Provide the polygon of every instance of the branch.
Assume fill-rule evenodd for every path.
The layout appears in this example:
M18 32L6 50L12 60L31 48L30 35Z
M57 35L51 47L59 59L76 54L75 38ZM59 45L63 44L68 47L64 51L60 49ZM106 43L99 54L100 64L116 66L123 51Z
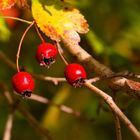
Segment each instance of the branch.
M109 106L111 109L119 118L126 126L131 132L137 140L140 140L140 133L131 122L124 114L115 103L112 98L112 97L107 94L93 85L89 83L88 82L87 80L84 84L86 87L93 91L98 95L102 97Z
M116 74L112 75L113 76L109 78L120 77L122 77L129 78L127 77L132 78L140 79L140 75L138 74L136 74L131 72L125 71L121 71L123 72L114 73Z
M8 118L6 124L5 130L4 133L3 140L10 140L11 138L11 134L13 123L14 115L14 111L11 111L8 116Z
M67 50L75 57L76 57L77 60L85 64L86 64L87 67L92 71L93 71L99 76L104 78L111 77L115 74L111 69L104 65L99 62L95 59L81 47L77 44L73 45L74 44L69 44L69 42L64 38L62 38L63 43L64 43ZM109 85L110 85L112 89L116 89L116 88L120 90L120 89L124 90L124 86L126 86L125 82L123 82L123 84L117 81L123 80L121 81L125 81L127 79L123 77L118 77L120 78L114 79L114 78L109 80ZM131 89L132 90L130 90L128 95L130 95L136 98L140 98L140 90L135 91Z
M120 121L118 116L113 112L113 113L115 120L115 127L117 140L122 140L121 126ZM116 98L116 93L117 92L113 91L114 95L113 93L113 99L116 104L117 104L116 101L117 103Z
M31 94L33 95L29 98L26 99L32 100L45 104L49 104L57 107L62 111L68 114L71 114L75 116L76 117L80 117L81 113L78 111L74 110L71 108L67 106L58 104L55 103L50 101L50 100L41 96L35 94Z
M112 75L113 73L114 75L114 72L104 65L100 63L96 60L89 54L80 46L78 44L74 45L69 44L65 38L62 39L64 44L65 44L65 46L70 53L75 57L76 57L77 60L87 65L88 68L93 71L98 75L102 77L107 77Z
M30 112L20 104L16 104L16 109L25 117L30 124L34 128L49 140L53 140L51 136L49 131L41 126L38 121L34 118ZM14 102L15 103L16 103L14 98L12 97L6 87L6 86L1 83L0 82L0 87L4 90L4 94L3 94L6 99L6 101L10 104L8 105L12 105L15 106Z
M93 119L90 119L80 114L82 113L78 111L73 109L72 108L62 104L58 104L51 101L47 98L41 96L39 95L33 94L29 97L26 97L26 99L36 101L43 104L49 104L56 107L61 110L61 111L66 113L69 114L73 115L74 116L79 119L90 122L92 122L96 120L92 118ZM19 96L21 95L16 94Z
M40 80L53 82L55 84L53 85L58 85L59 82L66 82L66 79L64 78L52 77L39 74L32 74L35 78Z
M49 131L41 126L39 122L35 119L27 109L20 105L18 106L18 110L24 117L25 115L25 117L31 126L33 126L33 128L34 128L49 140L53 140L52 136L51 136Z
M66 82L66 79L64 78L60 78L47 76L38 74L35 74L31 73L35 78L40 80L53 82L55 85L58 85L59 82ZM10 67L14 69L15 71L16 69L16 64L12 61L1 51L0 52L0 59Z
M117 140L122 140L121 127L119 118L115 113L114 115L115 119L115 123L116 133Z

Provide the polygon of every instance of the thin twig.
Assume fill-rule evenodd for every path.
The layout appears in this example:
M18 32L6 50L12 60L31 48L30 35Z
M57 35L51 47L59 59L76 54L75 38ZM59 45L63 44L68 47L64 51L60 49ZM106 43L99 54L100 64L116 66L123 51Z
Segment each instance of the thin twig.
M103 80L99 77L93 77L95 78L88 79L89 84L90 83L94 83L98 81Z
M124 71L122 72L116 73L111 76L110 78L119 77L131 78L135 78L140 79L140 75L139 74L131 73L133 72Z
M74 45L70 43L69 42L66 38L62 38L63 43L64 43L67 50L79 61L85 64L91 71L95 73L100 77L112 77L114 75L114 71L113 71L108 67L103 64L102 64L94 58L80 46L79 45L79 44ZM125 90L124 88L125 86L125 82L123 83L118 81L121 81L119 80L125 81L126 78L122 77L120 77L116 79L112 78L108 80L110 81L108 83L112 89ZM138 91L131 90L129 91L133 94L131 94L127 92L126 92L129 96L134 94L133 98L140 98L140 93L139 89Z
M49 140L53 140L52 136L51 136L49 131L40 125L40 124L31 114L27 109L20 105L18 106L18 110L24 117L25 115L25 119L27 119L27 120L32 127L33 125L33 129L34 128Z
M26 29L23 34L20 41L18 48L16 60L16 65L18 73L20 71L19 66L19 61L18 63L20 54L21 48L21 47L23 40L24 39L26 34L33 25L34 25L35 21L33 21Z
M37 24L35 22L35 28L37 32L37 33L39 36L43 44L44 41L45 43L45 41L42 36L40 32L39 31Z
M73 109L67 106L59 104L57 104L44 97L34 94L31 94L33 95L29 98L27 99L32 100L45 104L49 104L55 106L61 110L62 111L68 114L71 114L75 116L76 117L80 117L81 113L80 112Z
M65 78L57 77L52 77L39 74L34 74L32 73L33 76L37 79L45 81L49 81L54 83L54 85L58 85L59 82L66 82L66 79Z
M113 112L114 117L115 121L115 125L116 135L116 140L122 140L121 126L120 121L118 116ZM113 91L114 95L113 93L113 99L116 104L117 104L116 96L117 98L116 93L116 91Z
M57 77L52 77L39 74L30 73L35 77L35 78L40 80L53 82L55 85L58 85L59 82L66 82L66 79L65 78ZM7 64L7 65L15 70L16 70L16 64L12 61L1 51L0 52L0 59Z
M115 124L116 134L117 140L122 140L121 127L119 117L115 114L114 113L115 120Z
M98 95L102 97L109 106L111 109L119 118L126 126L132 133L137 140L140 140L140 133L136 128L131 122L124 114L115 103L112 98L111 96L110 96L106 93L101 90L93 85L87 82L85 82L84 85L88 88L93 91Z
M13 123L14 115L14 111L11 111L8 116L8 118L6 124L5 130L4 133L3 140L10 140L11 138L11 134Z
M32 24L32 21L28 21L20 18L8 16L0 16L0 18L13 19L24 23L31 24Z
M49 131L41 126L38 121L34 118L30 112L20 104L19 103L16 107L16 109L26 118L24 119L28 119L27 120L31 125L31 127L32 125L34 129L35 128L38 132L44 136L49 140L53 140L52 136L51 136ZM14 98L10 95L9 91L3 86L4 85L0 83L0 85L3 89L4 90L4 94L3 94L6 99L6 100L9 104L14 105L13 103L15 102Z
M5 93L3 94L9 104L9 105L13 105L14 103L13 98L12 97L7 89L7 87L4 83L0 82L0 89Z
M67 39L66 38L62 38L62 40L65 45L64 48L65 46L67 50L76 58L77 58L77 60L87 65L88 68L93 71L98 75L102 77L107 77L112 75L113 73L114 75L114 72L106 66L102 64L95 59L78 44L74 45L69 43Z
M56 45L58 49L59 54L61 58L65 64L66 65L68 65L68 63L66 59L63 55L61 49L62 51L62 47L61 47L59 42L56 42Z

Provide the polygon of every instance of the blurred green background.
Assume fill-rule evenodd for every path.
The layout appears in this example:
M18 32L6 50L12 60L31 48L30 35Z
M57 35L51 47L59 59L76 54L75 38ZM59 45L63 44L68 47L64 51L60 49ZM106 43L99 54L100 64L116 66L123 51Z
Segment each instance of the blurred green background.
M81 36L81 41L80 45L95 58L116 72L128 70L129 72L140 73L140 1L138 0L86 0L68 0L80 10L88 21L90 27L90 31L87 35ZM84 119L79 119L74 116L64 113L56 107L50 105L46 105L25 99L21 99L21 104L23 104L43 126L50 130L51 133L55 140L112 140L116 139L114 117L107 106L104 102L102 107L99 107L102 100L85 88L74 89L66 83L61 83L57 86L54 86L53 83L36 80L36 87L34 93L48 98L54 102L60 104L64 104L81 112L83 116L89 119L93 119L95 121L88 121ZM34 28L32 28L24 39L22 50L20 57L20 66L29 72L37 74L42 74L49 76L64 77L63 71L65 66L59 56L58 56L55 64L50 69L40 68L35 59L35 52L38 46L41 42ZM7 24L4 19L0 19L0 51L4 52L10 59L15 62L17 49L21 37L27 25L19 21L14 28L10 28ZM36 130L31 127L23 116L16 111L12 133L12 140L38 140L42 139L41 135ZM140 128L140 111L139 107L140 105L139 100L133 99L120 90L117 94L117 101L120 108L124 109L124 112L139 130ZM16 71L12 69L0 59L0 81L7 85L12 94L11 77ZM2 138L8 114L8 107L0 89L0 140ZM121 123L123 139L126 140L134 140L134 139L129 130ZM20 10L20 17L28 20L32 20L30 11L26 10ZM100 81L96 85L108 93L112 95L111 91L105 82ZM77 62L65 49L67 59L72 62ZM88 78L94 77L95 73L88 72L87 68ZM46 41L51 41L46 38L44 35Z

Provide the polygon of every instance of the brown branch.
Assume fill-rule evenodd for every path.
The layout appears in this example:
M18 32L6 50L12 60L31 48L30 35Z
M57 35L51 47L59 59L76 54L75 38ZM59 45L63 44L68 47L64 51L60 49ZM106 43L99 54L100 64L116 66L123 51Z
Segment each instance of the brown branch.
M66 79L64 78L56 77L52 77L39 74L32 74L35 78L40 80L53 82L55 84L53 85L58 85L59 82L66 82Z
M114 88L112 89L122 89L126 91L128 95L130 95L131 96L139 99L140 97L140 91L138 90L134 91L136 90L132 89L126 85L126 81L129 79L122 77L116 77L115 74L111 74L106 77L95 77L95 80L94 78L90 79L89 79L91 83L93 82L97 82L99 80L106 80L104 79L110 80L109 85L110 86ZM58 85L59 82L66 82L66 79L64 78L51 77L42 75L32 74L34 77L41 80L53 82L56 85ZM16 67L15 63L8 58L1 50L0 52L0 59L4 62L9 66L14 69L16 69ZM107 69L106 72L108 71ZM115 79L114 77L115 75Z
M74 44L69 44L69 42L64 38L62 38L63 43L64 43L67 50L75 57L76 57L76 59L86 65L90 70L95 72L98 76L105 78L107 77L111 77L115 74L111 69L104 65L99 62L95 59L81 47L77 44L73 45ZM117 82L121 80L124 81L125 81L126 78L122 77L120 77L116 79L110 79L109 84L112 89L116 89L116 88L120 90L121 88L123 91L125 84L125 82L121 83L123 82ZM128 92L126 93L130 93L130 92L132 93L127 95L131 95L131 96L136 98L140 98L140 90L137 91L131 90Z
M62 40L65 45L65 46L70 53L75 57L77 58L77 60L87 65L88 68L93 71L98 75L102 77L107 77L112 75L113 73L114 75L114 72L104 65L100 63L96 60L80 46L78 44L74 45L69 44L65 38L62 39Z
M133 80L130 80L126 78L122 77L116 77L112 79L111 78L109 85L111 88L112 86L114 90L118 90L121 89L126 92L129 96L139 99L140 99L140 83Z
M34 118L30 112L20 104L17 104L15 100L10 94L6 87L6 86L1 83L0 82L0 87L2 87L4 94L3 94L6 99L6 101L7 101L9 105L15 106L16 103L16 110L17 110L25 117L32 127L36 129L38 132L44 136L49 140L53 140L51 136L49 131L41 126L38 121Z
M93 77L95 78L88 79L89 84L90 83L94 83L99 81L102 80L100 77Z
M102 97L109 106L111 109L119 118L126 126L132 133L137 140L140 140L140 133L131 122L124 114L115 103L112 98L112 97L107 94L93 85L89 83L86 81L84 85L88 88L93 91L98 95Z
M44 97L34 94L32 94L32 96L26 99L32 100L45 104L49 104L55 106L61 110L62 111L68 114L71 114L75 116L76 117L80 117L81 113L78 111L74 110L71 108L67 106L59 104L57 104Z
M114 113L115 120L115 124L116 134L117 140L122 140L121 127L119 117L115 114Z
M121 126L120 121L118 116L113 112L114 117L115 121L115 125L116 135L117 140L122 140ZM116 94L115 90L114 92L113 90L113 99L117 106Z
M55 85L58 85L59 82L66 82L66 79L64 78L59 77L61 78L58 77L52 77L39 74L33 74L32 72L32 74L35 78L40 80L53 82ZM12 61L1 51L0 52L0 59L10 67L14 69L15 71L16 69L16 64Z
M3 140L10 140L11 138L11 134L13 123L14 115L14 111L11 111L8 115L8 119L7 120L5 129L4 133Z
M49 131L41 126L39 122L35 119L27 109L20 105L19 104L18 108L17 108L20 113L24 116L25 116L25 117L31 126L34 128L49 140L53 140L52 136L51 136Z
M122 77L129 78L133 78L140 79L140 75L139 74L131 73L133 72L124 71L123 72L115 73L116 74L112 75L112 78L117 77Z

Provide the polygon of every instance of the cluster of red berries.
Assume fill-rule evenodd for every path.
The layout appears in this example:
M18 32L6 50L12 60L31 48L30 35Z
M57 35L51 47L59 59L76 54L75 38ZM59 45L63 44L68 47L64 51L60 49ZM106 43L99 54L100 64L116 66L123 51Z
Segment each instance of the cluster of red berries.
M29 73L25 72L18 72L13 76L12 81L13 87L16 92L24 96L26 96L30 97L32 92L33 91L35 86L34 81L32 77ZM57 56L58 52L57 48L52 44L43 42L43 43L38 46L36 53L36 58L40 66L44 66L48 68L55 62L55 57ZM75 87L81 87L84 82L86 78L86 74L85 70L82 65L75 63L71 63L73 64L68 64L65 69L64 72L66 79L70 85L74 86Z

